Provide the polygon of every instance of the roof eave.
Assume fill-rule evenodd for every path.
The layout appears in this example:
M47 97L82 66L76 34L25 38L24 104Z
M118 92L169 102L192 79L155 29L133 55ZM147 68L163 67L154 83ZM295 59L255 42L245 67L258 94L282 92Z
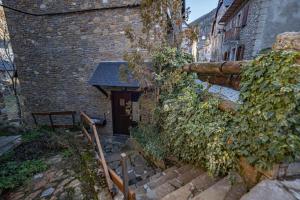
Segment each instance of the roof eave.
M218 23L227 23L236 12L237 9L241 7L241 5L242 5L246 2L248 1L242 0L235 0L229 7L226 11L221 18Z

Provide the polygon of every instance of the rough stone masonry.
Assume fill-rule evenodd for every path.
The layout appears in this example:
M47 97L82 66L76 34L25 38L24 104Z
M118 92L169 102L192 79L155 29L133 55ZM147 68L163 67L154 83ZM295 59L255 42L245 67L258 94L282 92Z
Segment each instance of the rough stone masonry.
M15 56L15 63L18 69L20 83L24 117L26 122L32 123L31 112L54 111L72 110L79 111L85 111L91 115L102 115L106 113L108 123L103 132L108 133L112 133L112 127L111 104L110 99L105 97L101 92L87 83L87 82L100 61L119 61L123 60L123 54L129 47L129 42L126 38L124 30L129 24L138 32L141 27L141 22L139 8L135 0L30 0L3 0L3 5L22 11L19 12L5 7L5 14L11 38L12 45Z

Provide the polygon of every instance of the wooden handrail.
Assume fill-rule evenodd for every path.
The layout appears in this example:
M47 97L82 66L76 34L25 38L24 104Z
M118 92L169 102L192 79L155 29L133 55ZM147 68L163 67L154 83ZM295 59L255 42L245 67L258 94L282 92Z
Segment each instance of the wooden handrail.
M83 112L80 113L80 114L82 118L86 123L90 125L95 123L93 121L88 115L87 115Z
M93 122L92 127L93 131L96 142L98 153L99 151L100 158L101 158L104 171L105 175L106 175L106 179L108 186L111 192L112 188L112 183L109 175L107 163L106 163L102 148L97 130L95 125Z
M112 190L112 183L113 183L117 186L120 191L124 193L124 184L121 178L107 165L103 152L100 140L99 134L98 134L96 126L92 119L86 114L83 112L81 112L80 115L82 122L82 131L87 137L90 143L96 146L98 151L99 152L95 152L98 154L98 161L101 165L103 167L106 178L107 183L110 190L111 192ZM94 139L96 140L96 144L94 144L94 142L92 138L87 130L84 126L84 122L85 123L90 126L94 134ZM131 200L135 200L135 193L131 190L129 188L128 195L128 199Z

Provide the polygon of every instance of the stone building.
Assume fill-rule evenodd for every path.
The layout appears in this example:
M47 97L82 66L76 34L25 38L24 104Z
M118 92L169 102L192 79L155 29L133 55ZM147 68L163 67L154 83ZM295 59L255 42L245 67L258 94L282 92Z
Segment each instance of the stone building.
M210 61L211 59L211 33L212 25L215 15L216 9L213 10L207 14L200 17L194 21L190 23L190 26L198 28L199 36L197 44L197 61Z
M3 0L2 2L5 7L5 13L9 30L20 82L24 119L29 124L33 122L31 112L70 111L86 111L90 116L106 118L107 122L106 126L99 131L103 133L123 133L128 134L128 128L131 122L132 115L124 110L139 108L131 105L138 98L135 92L137 85L130 82L123 82L119 79L118 68L126 64L122 63L124 52L129 49L129 42L126 38L124 30L130 24L137 33L141 28L141 22L139 4L134 0L70 0L66 1L56 0L52 1L48 0L35 1L27 0ZM97 80L91 79L95 73L107 72L108 67L114 70L110 74L115 81L111 86L107 79ZM113 104L118 105L117 109L112 109Z
M258 55L263 50L270 49L275 41L276 35L289 31L291 32L296 31L300 31L300 1L298 0L220 0L217 10L212 35L213 35L212 60L216 61L229 60L233 60L252 59Z

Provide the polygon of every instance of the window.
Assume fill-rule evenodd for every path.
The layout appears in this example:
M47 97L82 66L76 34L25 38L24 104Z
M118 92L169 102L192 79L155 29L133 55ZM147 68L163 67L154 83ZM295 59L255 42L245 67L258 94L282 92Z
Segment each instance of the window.
M242 25L241 23L242 27L243 27L247 25L247 21L249 12L249 6L250 8L249 4L248 4L244 7L243 12Z
M244 56L245 45L240 45L237 50L236 55L236 60L238 61L243 60Z

